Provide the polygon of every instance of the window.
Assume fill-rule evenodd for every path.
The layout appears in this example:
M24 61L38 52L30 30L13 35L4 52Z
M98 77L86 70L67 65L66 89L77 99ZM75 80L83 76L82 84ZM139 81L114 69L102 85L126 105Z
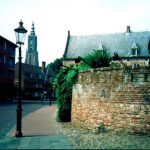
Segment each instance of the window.
M0 54L0 62L2 63L6 63L6 55L2 54Z
M43 85L41 84L39 84L39 88L43 88Z
M15 63L14 59L9 59L9 65L13 67L15 64Z
M6 50L7 46L6 41L4 44L4 50Z
M30 78L33 78L33 74L31 72L30 74Z
M134 42L131 48L131 55L136 56L138 55L138 48L135 42Z
M6 55L4 55L4 63L6 63Z
M137 55L137 49L132 49L132 54L133 56Z
M11 47L10 46L9 53L11 56L15 56L15 50Z
M38 88L38 83L35 83L35 88Z
M32 64L32 59L30 54L29 57L29 64Z
M149 40L148 47L149 53L150 55L150 38Z
M42 79L42 75L40 73L39 75L39 79Z
M3 63L3 54L0 54L0 62Z
M38 92L34 92L34 96L37 97L38 96Z

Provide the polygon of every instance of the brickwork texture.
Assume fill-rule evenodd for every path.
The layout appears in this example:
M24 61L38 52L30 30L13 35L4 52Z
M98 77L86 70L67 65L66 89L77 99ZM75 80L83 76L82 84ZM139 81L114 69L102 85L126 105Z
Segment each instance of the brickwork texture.
M142 133L150 134L150 68L130 69L119 69L103 68L101 69L92 69L84 71L78 72L78 79L76 83L73 87L72 100L72 122L84 128L91 130L100 132L103 131L122 131Z

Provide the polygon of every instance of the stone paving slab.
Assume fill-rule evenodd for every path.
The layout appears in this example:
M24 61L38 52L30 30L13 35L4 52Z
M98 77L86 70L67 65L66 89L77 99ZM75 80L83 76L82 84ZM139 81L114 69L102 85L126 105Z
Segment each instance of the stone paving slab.
M19 138L16 138L15 136L16 128L14 128L1 140L0 141L0 149L72 149L73 147L70 143L67 136L62 134L58 134L57 131L55 115L56 111L56 106L54 105L50 106L46 106L30 114L24 118L23 117L22 123L22 127L23 137Z
M49 135L56 134L57 132L56 125L55 114L56 110L56 106L54 105L52 106L46 106L32 113L24 118L22 122L22 130L23 136L27 136L42 135ZM15 128L13 129L6 135L10 136L14 136L16 131L15 132Z
M58 135L41 136L28 137L17 138L13 137L8 137L4 138L1 142L0 140L0 149L73 149L73 147L69 142L67 136L60 134L56 134Z

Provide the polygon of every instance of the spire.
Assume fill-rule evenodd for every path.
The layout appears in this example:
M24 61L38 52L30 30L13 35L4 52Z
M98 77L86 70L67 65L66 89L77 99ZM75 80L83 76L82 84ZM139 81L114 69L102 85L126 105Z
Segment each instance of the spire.
M32 65L39 66L38 56L37 45L37 36L35 34L34 22L33 21L31 28L31 32L29 36L28 34L28 49L26 53L26 58L25 63L28 64Z
M35 27L34 29L34 23L33 21L31 29L31 33L30 34L34 36L35 34L35 29L34 31Z

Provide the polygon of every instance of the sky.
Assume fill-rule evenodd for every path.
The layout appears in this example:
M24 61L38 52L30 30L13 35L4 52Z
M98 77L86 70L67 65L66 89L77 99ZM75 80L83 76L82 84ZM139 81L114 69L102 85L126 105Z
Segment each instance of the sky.
M37 48L39 55L39 65L41 66L42 61L46 61L46 64L52 62L56 59L62 57L65 49L67 37L68 29L71 35L88 35L106 33L111 33L126 32L126 26L131 26L131 31L150 31L150 0L0 0L0 35L13 42L16 43L14 29L18 27L18 22L22 19L24 27L28 30L25 43L22 47L22 51L23 63L26 55L27 45L27 38L31 31L31 26L34 21L35 28L35 32L37 36L38 43ZM16 61L18 61L18 49L16 49Z

